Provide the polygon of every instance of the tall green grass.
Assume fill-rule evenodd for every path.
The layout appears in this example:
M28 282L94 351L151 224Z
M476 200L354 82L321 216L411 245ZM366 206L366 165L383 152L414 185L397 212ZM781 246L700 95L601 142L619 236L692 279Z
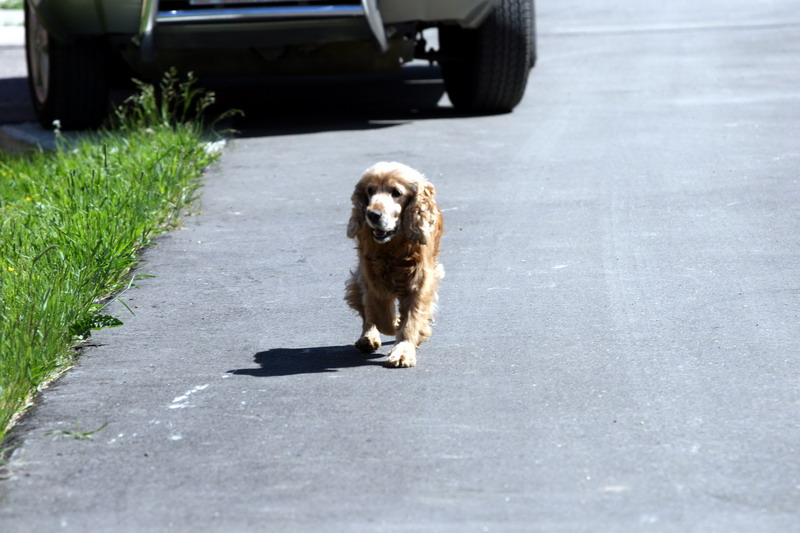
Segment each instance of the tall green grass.
M201 117L214 97L195 88L192 78L181 83L172 71L162 82L160 91L141 83L137 94L116 111L115 126L72 141L59 140L57 151L20 157L0 156L0 441L4 437L11 421L30 401L34 392L72 365L76 352L70 349L96 325L115 325L115 320L102 316L102 301L124 286L137 260L137 251L171 224L179 212L194 200L202 170L217 157L208 151L202 140L205 130Z

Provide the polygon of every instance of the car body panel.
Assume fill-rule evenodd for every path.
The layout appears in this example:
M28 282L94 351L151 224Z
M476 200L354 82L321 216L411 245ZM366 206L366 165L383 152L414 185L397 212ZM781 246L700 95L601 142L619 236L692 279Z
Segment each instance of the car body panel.
M29 4L36 12L49 32L61 40L69 40L83 36L111 34L124 34L135 35L138 31L142 5L142 0L28 0Z

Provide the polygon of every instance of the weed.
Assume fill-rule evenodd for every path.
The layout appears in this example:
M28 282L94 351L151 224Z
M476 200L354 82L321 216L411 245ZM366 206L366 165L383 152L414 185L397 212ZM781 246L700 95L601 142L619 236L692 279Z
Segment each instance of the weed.
M76 430L53 430L46 433L46 435L52 435L55 440L66 438L72 438L78 440L91 440L95 434L101 431L107 427L108 423L106 423L93 431L82 432L79 425L76 425Z

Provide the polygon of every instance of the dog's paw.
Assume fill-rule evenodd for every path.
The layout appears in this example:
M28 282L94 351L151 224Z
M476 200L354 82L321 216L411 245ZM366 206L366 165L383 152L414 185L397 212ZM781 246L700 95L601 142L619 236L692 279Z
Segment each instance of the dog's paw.
M373 353L381 347L381 343L379 338L366 335L357 340L354 346L363 353Z
M398 344L392 349L386 362L386 367L397 368L403 368L414 367L416 364L416 349L411 343L404 341Z

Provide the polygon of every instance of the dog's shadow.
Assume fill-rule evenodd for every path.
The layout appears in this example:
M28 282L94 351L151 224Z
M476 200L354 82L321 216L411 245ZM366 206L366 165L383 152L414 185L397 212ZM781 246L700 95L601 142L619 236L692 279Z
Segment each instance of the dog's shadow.
M381 353L365 354L359 351L353 345L335 346L304 348L277 348L256 353L253 360L259 367L230 370L228 374L247 375L257 377L273 377L306 374L336 372L340 369L367 366L383 366L376 359L383 357Z

